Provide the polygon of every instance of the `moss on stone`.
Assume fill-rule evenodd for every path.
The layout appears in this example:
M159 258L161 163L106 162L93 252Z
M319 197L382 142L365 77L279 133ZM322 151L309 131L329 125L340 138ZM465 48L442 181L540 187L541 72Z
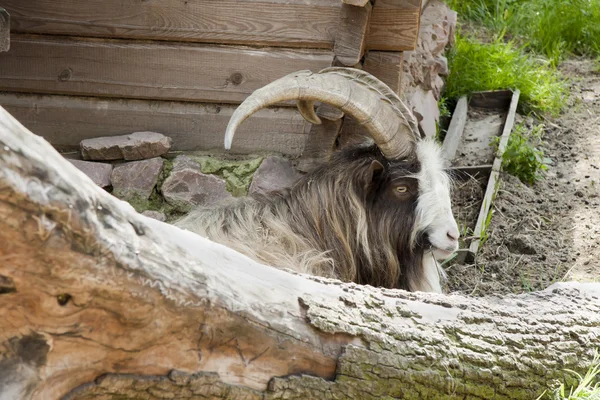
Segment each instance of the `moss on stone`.
M253 175L263 161L264 157L260 157L248 160L233 161L231 160L225 160L207 156L195 156L194 159L199 163L201 171L206 174L213 174L223 178L226 182L226 189L234 196L239 197L247 194Z

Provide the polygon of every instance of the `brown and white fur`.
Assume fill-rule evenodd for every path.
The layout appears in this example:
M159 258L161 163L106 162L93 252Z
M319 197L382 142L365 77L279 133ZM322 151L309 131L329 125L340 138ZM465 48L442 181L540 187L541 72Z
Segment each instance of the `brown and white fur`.
M459 232L451 210L450 179L444 170L439 146L431 140L420 140L416 145L416 151L408 158L388 160L372 142L339 151L328 161L303 177L290 189L259 198L247 198L215 208L198 208L176 224L234 249L262 263L281 268L363 284L416 291L442 292L440 277L444 275L437 260L446 258L458 249Z

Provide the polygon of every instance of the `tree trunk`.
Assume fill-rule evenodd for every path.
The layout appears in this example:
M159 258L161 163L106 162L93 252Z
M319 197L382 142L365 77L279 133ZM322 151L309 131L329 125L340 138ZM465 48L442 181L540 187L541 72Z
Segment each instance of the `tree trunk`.
M0 399L191 399L195 398L236 399L372 399L389 398L418 399L533 399L555 379L565 379L565 368L584 370L600 340L600 285L569 284L562 287L521 296L474 298L378 289L319 278L298 275L261 265L232 250L191 233L139 215L129 205L104 192L42 140L26 129L0 108Z

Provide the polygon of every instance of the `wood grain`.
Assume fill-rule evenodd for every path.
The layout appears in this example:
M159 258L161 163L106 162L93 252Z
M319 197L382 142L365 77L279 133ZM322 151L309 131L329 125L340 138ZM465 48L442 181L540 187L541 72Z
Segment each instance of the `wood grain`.
M325 50L282 50L278 49L262 50L237 47L178 44L97 39L73 39L32 35L13 35L11 50L0 58L0 89L25 92L65 94L210 102L239 103L255 90L294 71L306 69L317 71L331 65L334 54Z
M365 49L366 39L372 8L371 4L369 3L362 7L346 4L342 5L340 20L335 42L334 49L335 57L338 62L345 66L353 66L360 62Z
M585 371L591 364L600 334L600 283L559 283L541 292L477 298L471 296L434 294L384 289L291 273L259 264L231 249L174 226L137 214L133 208L101 189L41 139L26 130L0 109L0 274L3 289L0 293L0 387L2 400L187 399L424 399L534 399L556 382L577 381L567 370Z
M454 160L458 148L463 139L463 133L467 118L468 107L467 96L462 96L458 101L456 106L443 143L442 150L445 159L451 162Z
M391 52L369 51L366 55L364 61L363 69L377 77L386 84L396 93L400 95L401 91L403 59L403 52Z
M109 99L44 95L29 95L9 93L0 93L0 104L30 130L43 137L56 147L62 150L78 148L79 142L83 139L124 134L147 130L159 132L169 136L173 139L173 150L200 150L216 152L224 152L223 143L225 129L235 107L193 103ZM233 143L232 152L236 154L263 153L273 152L294 156L300 155L304 148L311 125L305 121L295 109L287 108L274 108L260 111L245 121L238 130Z
M99 37L201 42L294 47L333 48L334 41L342 3L338 0L195 0L130 1L116 0L94 1L66 0L5 0L1 3L13 15L13 28L15 32Z
M416 49L421 13L421 0L377 0L373 8L366 46L368 50L403 51Z
M497 192L500 172L502 163L502 157L506 148L514 123L518 103L520 95L520 92L517 88L512 95L508 113L500 139L495 159L492 168L483 201L473 234L474 238L469 245L469 252L468 259L474 258L478 251L482 242L485 231L487 229L488 215L493 201Z
M0 52L4 52L9 50L10 46L10 31L11 25L10 16L8 12L4 8L0 7Z
M342 3L350 5L363 7L364 6L370 1L368 0L342 0Z

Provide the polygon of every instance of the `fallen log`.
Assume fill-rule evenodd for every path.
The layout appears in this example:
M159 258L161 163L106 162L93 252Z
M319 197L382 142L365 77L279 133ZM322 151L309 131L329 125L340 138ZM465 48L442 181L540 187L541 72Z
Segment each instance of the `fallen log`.
M35 136L0 107L0 399L108 399L119 398L168 399L212 398L217 399L369 399L392 398L415 399L533 399L555 380L569 379L564 369L585 370L600 339L600 285L568 283L540 292L517 296L474 298L379 289L289 273L259 264L230 249L170 225L138 215L132 207L106 193L62 157L42 138Z

